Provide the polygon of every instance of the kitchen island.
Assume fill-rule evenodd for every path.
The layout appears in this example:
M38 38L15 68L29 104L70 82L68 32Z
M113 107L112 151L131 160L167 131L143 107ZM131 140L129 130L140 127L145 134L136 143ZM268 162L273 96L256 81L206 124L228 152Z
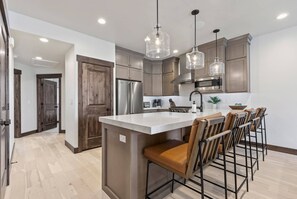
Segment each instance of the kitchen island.
M102 124L102 132L103 136L102 145L102 189L110 198L133 199L140 199L145 198L146 164L147 161L143 155L143 150L145 147L161 143L169 139L175 139L182 140L183 136L189 131L194 119L220 112L225 116L230 110L205 110L203 113L199 112L195 114L191 113L161 112L114 116L99 117L99 120ZM150 171L149 182L150 191L159 185L171 178L171 174L165 170L153 164ZM165 191L164 194L170 193ZM160 194L158 198L162 197Z

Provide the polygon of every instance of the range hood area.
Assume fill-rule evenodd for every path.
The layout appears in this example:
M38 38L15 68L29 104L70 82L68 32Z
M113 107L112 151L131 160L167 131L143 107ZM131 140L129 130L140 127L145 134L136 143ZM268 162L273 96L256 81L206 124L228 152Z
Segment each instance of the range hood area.
M179 63L179 67L180 75L173 80L172 83L177 84L183 84L190 83L194 83L195 79L195 70L188 70L186 67L186 54L182 54L184 55L179 56L180 60Z

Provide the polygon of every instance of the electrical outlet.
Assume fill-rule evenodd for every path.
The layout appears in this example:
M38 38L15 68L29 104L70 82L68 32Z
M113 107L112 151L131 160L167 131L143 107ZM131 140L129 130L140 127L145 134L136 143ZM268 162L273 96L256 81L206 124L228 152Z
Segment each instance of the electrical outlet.
M127 136L123 135L120 134L119 138L120 142L126 143L126 137Z

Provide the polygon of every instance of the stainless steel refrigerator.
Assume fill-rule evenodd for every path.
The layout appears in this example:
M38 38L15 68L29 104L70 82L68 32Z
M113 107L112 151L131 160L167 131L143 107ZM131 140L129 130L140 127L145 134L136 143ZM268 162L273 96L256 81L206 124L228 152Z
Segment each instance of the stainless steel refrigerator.
M142 113L143 111L143 85L141 82L117 79L116 86L116 94L117 98L116 109L116 114L118 115L129 114Z

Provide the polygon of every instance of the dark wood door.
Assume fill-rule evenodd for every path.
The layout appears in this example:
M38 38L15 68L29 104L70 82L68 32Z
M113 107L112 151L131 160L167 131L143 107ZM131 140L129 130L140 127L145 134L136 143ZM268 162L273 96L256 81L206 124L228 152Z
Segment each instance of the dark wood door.
M79 82L81 83L80 88L79 94L80 98L79 103L80 107L79 112L79 129L80 133L79 140L81 150L84 150L92 148L101 146L102 135L101 128L101 123L98 121L100 116L104 116L111 115L112 113L112 68L101 65L94 64L90 63L80 63L79 66L80 66L81 74Z
M14 134L15 138L17 138L21 137L21 72L22 74L21 70L19 70L15 69L14 72Z
M57 112L58 106L57 101L57 82L52 81L48 80L42 79L42 98L41 102L42 120L42 131L43 131L55 128L57 127Z
M0 40L0 118L0 125L1 123L0 130L0 172L1 194L1 198L4 198L5 188L8 182L9 148L9 126L10 122L9 118L9 111L8 82L8 48L7 37L3 23L3 19L1 18L1 22L0 27L1 25Z

